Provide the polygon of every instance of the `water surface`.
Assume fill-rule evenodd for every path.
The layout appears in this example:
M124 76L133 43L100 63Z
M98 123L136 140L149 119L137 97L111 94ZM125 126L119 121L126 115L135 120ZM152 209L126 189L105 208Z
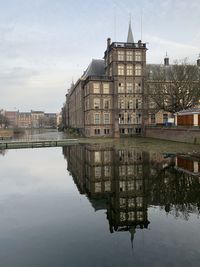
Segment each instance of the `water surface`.
M7 267L16 267L88 266L199 266L200 224L199 216L200 204L200 160L191 154L194 150L193 146L182 147L178 145L177 151L172 151L172 144L165 144L160 149L153 143L148 144L138 142L127 145L127 141L120 143L112 142L105 144L85 144L60 148L54 148L10 150L0 155L0 266ZM184 155L186 151L190 151L190 157Z

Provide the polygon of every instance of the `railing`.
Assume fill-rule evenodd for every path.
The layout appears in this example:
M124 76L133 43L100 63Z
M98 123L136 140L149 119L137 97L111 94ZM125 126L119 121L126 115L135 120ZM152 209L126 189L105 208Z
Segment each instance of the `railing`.
M115 42L111 44L111 47L118 47L133 48L146 48L146 43L140 43L142 42L134 43L127 43L119 42Z

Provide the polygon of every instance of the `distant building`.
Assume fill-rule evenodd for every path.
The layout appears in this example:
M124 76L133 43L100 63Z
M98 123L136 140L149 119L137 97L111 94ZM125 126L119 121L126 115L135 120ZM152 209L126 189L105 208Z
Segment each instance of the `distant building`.
M5 112L4 114L7 119L8 119L9 123L9 127L17 127L18 125L18 117L19 111L5 111Z
M18 115L18 127L21 128L31 128L32 124L31 113L29 112L19 112Z
M44 126L44 112L42 111L35 111L31 110L31 120L32 128L43 128Z

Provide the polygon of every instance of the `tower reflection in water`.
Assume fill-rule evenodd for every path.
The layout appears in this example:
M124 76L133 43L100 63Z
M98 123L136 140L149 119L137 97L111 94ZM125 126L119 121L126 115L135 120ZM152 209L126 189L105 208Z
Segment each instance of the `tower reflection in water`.
M118 148L114 146L88 144L90 145L82 145L63 147L63 153L68 163L68 170L72 175L75 182L81 194L86 194L88 198L95 210L102 209L106 209L110 232L112 233L117 232L129 231L131 235L131 240L133 240L136 228L141 229L148 228L149 223L148 216L148 207L153 206L157 206L176 217L188 220L191 213L199 214L200 200L200 175L197 171L197 167L199 163L190 158L181 159L180 156L162 154L143 151L139 148ZM186 170L190 165L190 171ZM194 166L192 170L191 166Z

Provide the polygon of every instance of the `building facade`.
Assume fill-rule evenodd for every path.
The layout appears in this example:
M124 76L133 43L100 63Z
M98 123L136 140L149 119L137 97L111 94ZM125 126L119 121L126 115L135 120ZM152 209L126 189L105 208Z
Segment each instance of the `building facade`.
M111 43L111 38L107 39L107 48L104 54L104 60L93 60L81 78L74 85L73 83L66 96L64 123L65 128L72 128L83 135L88 137L93 136L107 136L118 137L128 135L141 134L144 122L143 116L144 106L143 100L144 92L144 81L146 73L146 44L139 40L136 44L134 41L130 24L129 26L127 42L115 42Z

